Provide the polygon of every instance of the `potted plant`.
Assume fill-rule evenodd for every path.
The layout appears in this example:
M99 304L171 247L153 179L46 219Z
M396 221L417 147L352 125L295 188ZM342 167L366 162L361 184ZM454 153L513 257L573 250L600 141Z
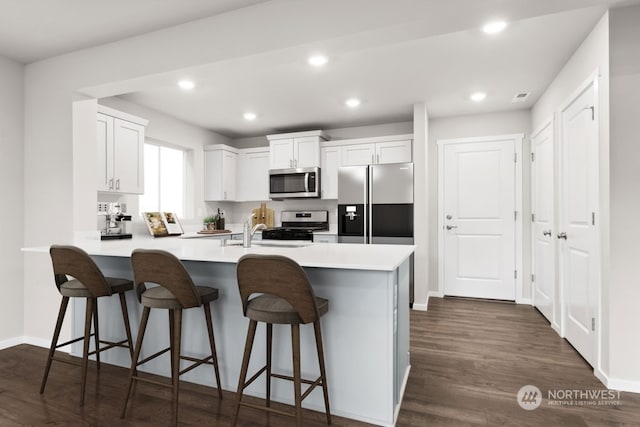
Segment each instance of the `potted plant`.
M209 230L214 230L216 229L216 225L218 221L217 215L211 215L207 216L203 219L204 229Z

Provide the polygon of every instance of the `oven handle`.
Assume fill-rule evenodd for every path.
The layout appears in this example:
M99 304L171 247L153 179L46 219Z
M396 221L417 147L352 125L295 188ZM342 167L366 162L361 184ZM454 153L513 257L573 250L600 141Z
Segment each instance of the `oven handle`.
M308 172L306 172L305 175L305 192L308 193L309 191L309 177L310 173Z

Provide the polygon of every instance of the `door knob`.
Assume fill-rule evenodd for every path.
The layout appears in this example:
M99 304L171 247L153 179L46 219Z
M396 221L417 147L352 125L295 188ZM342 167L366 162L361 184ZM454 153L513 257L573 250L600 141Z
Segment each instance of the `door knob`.
M456 228L458 227L454 225L446 225L446 229L449 230Z
M543 235L546 236L551 236L552 233L551 230L545 230L547 231L543 231Z
M567 236L566 232L562 232L558 234L557 233L557 238L560 239L562 239L567 240Z

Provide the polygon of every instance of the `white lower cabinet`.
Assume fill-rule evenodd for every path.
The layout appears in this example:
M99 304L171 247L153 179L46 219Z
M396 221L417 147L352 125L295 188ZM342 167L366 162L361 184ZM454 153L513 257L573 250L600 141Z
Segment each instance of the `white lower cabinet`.
M337 243L337 235L333 234L314 234L313 238L313 242L316 243Z
M145 126L148 121L100 105L97 117L97 191L134 194L144 194L144 144Z

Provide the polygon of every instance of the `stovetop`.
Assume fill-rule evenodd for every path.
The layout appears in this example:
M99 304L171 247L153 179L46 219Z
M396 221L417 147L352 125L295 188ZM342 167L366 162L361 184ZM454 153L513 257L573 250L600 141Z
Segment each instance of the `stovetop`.
M281 216L282 226L269 229L262 231L262 239L281 240L306 240L313 241L313 231L326 231L329 229L328 224L328 211L282 211Z

